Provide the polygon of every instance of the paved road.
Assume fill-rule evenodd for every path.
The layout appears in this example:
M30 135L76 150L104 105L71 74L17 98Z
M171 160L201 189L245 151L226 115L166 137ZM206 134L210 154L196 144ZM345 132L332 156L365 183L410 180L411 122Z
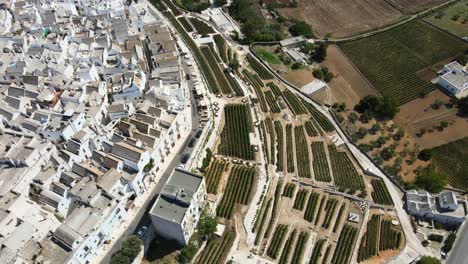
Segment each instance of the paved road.
M453 248L449 255L448 259L447 264L468 264L468 251L467 253L468 247L468 225L465 220L465 222L459 231L457 235L457 238Z
M196 102L192 92L193 87L193 83L190 79L188 82L189 92L191 100L192 114L191 116L192 120L192 132L189 137L185 138L180 151L175 156L172 161L166 169L153 190L150 195L151 199L147 199L142 206L143 209L138 212L136 217L130 222L124 234L117 239L112 248L108 250L106 256L103 258L102 263L109 263L112 255L120 249L123 240L129 235L138 232L139 228L144 225L148 227L151 223L148 213L152 206L157 196L160 192L167 181L170 174L177 166L181 165L180 161L182 154L187 154L191 155L195 148L188 148L187 146L189 141L194 135L198 129L199 125L199 117L196 108ZM183 65L184 70L189 70L184 60Z

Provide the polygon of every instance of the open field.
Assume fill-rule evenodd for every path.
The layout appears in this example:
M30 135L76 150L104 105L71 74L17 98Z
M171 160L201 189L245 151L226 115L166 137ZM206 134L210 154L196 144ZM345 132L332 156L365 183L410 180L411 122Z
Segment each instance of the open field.
M448 1L444 0L388 0L388 2L393 3L397 6L397 8L405 13L413 13L429 8L439 5Z
M444 145L434 148L433 151L432 163L436 165L436 169L446 174L448 182L453 187L467 190L468 188L468 136L466 138Z
M468 0L465 0L450 6L424 19L426 21L450 32L460 37L468 36Z
M282 8L277 10L283 17L298 19L305 21L312 25L315 33L320 37L324 37L327 33L331 33L333 37L341 37L353 35L357 33L370 30L374 28L380 27L398 20L398 18L403 14L390 4L384 0L351 0L341 1L319 0L312 1L308 0L298 0L298 8Z
M332 100L339 103L344 102L348 107L352 107L359 102L360 99L367 95L375 94L375 92L368 82L365 79L353 66L351 62L347 59L337 46L333 45L330 45L327 50L327 58L323 65L323 66L328 67L331 72L335 73L335 78L327 85L330 87L330 91L333 98Z
M385 32L363 39L347 42L339 45L348 58L349 58L372 84L379 94L385 96L393 96L402 104L406 103L420 96L433 90L435 86L419 77L416 73L440 61L457 55L465 50L468 46L465 42L433 27L421 21L415 21Z

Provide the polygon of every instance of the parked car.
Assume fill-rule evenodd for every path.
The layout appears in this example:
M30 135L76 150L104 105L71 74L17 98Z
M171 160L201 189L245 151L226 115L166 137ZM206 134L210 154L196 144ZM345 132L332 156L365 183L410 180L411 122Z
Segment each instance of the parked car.
M194 147L195 143L195 140L197 139L193 138L189 141L188 146L190 148Z
M200 131L199 129L195 135L195 138L200 138L202 133L202 132L201 128Z
M184 154L183 156L182 154L181 161L182 164L188 163L186 162L188 161L190 156L188 155L190 154Z
M146 226L142 226L137 233L137 235L139 238L143 238L147 231L148 227Z

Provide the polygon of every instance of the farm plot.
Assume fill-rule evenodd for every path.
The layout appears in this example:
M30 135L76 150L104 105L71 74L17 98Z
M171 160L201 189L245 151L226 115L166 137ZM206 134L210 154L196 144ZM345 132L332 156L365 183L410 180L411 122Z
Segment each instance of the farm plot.
M220 160L216 160L212 162L210 166L207 170L205 174L206 179L207 191L209 193L217 194L218 187L221 179L222 174L226 171L228 167L228 163Z
M296 186L294 183L287 183L284 188L282 196L286 197L291 198L293 197Z
M363 178L357 171L352 163L351 159L349 157L346 152L339 152L333 144L328 146L330 157L331 165L333 173L335 183L338 187L344 191L350 191L348 192L353 193L359 190L364 193L365 189Z
M391 248L391 250L399 248L400 244L401 244L402 236L401 232L395 230L392 226L391 220L382 220L381 223L380 232L380 236L379 251L390 250Z
M338 212L336 220L333 228L333 232L336 233L340 226L342 217L345 212L346 208L346 204L344 202L341 206L339 211Z
M269 247L267 251L267 255L273 259L277 258L280 252L280 247L283 242L286 235L288 231L288 227L286 225L280 224L276 227L276 228L271 241Z
M448 31L462 38L468 35L468 28L466 24L466 21L468 17L468 6L466 0L464 0L450 6L432 14L424 20L438 27Z
M373 256L377 255L378 251L379 237L380 219L380 215L373 215L367 224L367 230L362 238L358 253L358 262L361 262L370 258Z
M269 132L270 151L270 163L273 164L275 163L275 150L276 134L275 132L273 120L269 117L268 116L265 120L265 123L268 134Z
M405 13L412 13L441 4L447 1L443 0L416 0L418 1L412 0L392 0L393 3L397 5L399 9L403 11Z
M247 55L247 60L253 70L259 75L261 79L266 80L274 79L273 75L256 59L250 54Z
M226 233L223 237L221 241L216 239L210 240L197 261L197 263L202 264L220 263L224 263L224 259L227 253L231 247L236 235L233 230Z
M213 35L213 38L217 48L219 55L224 63L229 63L227 53L227 45L225 39L219 34L215 34L217 35Z
M323 130L324 131L328 133L335 131L335 129L333 125L328 119L326 116L325 116L320 112L311 104L303 100L302 101L306 108L315 120L317 123Z
M320 205L317 212L317 216L315 218L314 225L316 225L317 226L321 216L323 210L326 202L327 201L327 197L324 195L323 194L321 201L320 200Z
M293 140L292 124L287 124L286 127L286 150L287 158L286 156L287 162L287 172L289 173L293 173L295 170L294 163L294 159Z
M296 158L297 165L298 171L298 176L301 177L307 178L311 178L310 161L308 146L308 145L304 132L303 126L302 125L300 126L296 126L294 129L295 140Z
M212 49L207 46L203 46L199 48L206 59L212 71L213 72L219 87L220 87L222 93L224 94L228 94L232 93L232 89L231 89L229 84L225 77L223 71L218 63L216 58L218 58L217 55L213 54Z
M198 34L203 35L207 35L216 32L208 24L196 18L189 18L190 21L193 26L198 33Z
M311 137L315 137L319 135L319 134L317 130L312 123L313 122L309 120L304 123L306 130L307 134Z
M224 74L232 89L235 94L235 95L239 97L244 96L244 93L239 83L235 79L235 78L231 76L231 74L227 71L225 71Z
M312 255L309 263L312 264L318 264L320 259L320 257L322 254L323 246L325 245L326 241L325 239L321 239L316 242L312 252ZM323 260L322 263L324 263Z
M283 128L280 121L275 121L274 123L277 141L277 156L276 163L277 171L283 171L284 167L284 135Z
M294 201L293 208L297 210L302 211L304 208L305 203L308 196L309 191L305 189L300 189L298 192Z
M193 27L191 25L185 17L179 17L178 19L180 23L184 28L187 32L191 32L193 31Z
M391 96L397 99L400 104L406 103L434 89L432 84L420 78L416 73L444 59L455 56L466 49L467 44L460 40L425 23L418 21L409 23L391 30L366 38L341 44L339 46L363 74L372 84L379 94L383 96Z
M336 209L339 203L340 202L336 199L328 199L325 208L326 213L323 221L322 226L324 229L328 229L330 226L332 219L335 214Z
M225 123L220 139L220 144L218 148L219 153L225 155L239 158L247 160L254 160L254 152L253 147L250 142L249 133L251 127L250 120L250 112L248 106L243 104L227 104L224 109Z
M248 70L244 70L243 73L244 75L247 79L252 85L254 89L258 99L262 112L267 113L268 111L268 107L262 90L263 84L260 80L260 83L255 76L259 76L257 75L252 75Z
M167 7L169 7L169 9L173 12L174 16L178 16L182 14L182 12L171 2L173 1L167 0L162 0Z
M277 85L272 82L268 82L270 83L267 83L267 87L268 86L275 96L277 98L283 95L282 94L282 93L280 89Z
M454 187L464 190L468 190L468 137L443 145L437 147L432 149L433 155L431 162L435 165L437 170L447 175L447 179L449 184Z
M307 114L307 110L298 98L294 93L288 90L283 91L283 95L289 107L295 115Z
M315 192L312 192L309 197L306 208L304 214L304 219L308 221L308 222L312 222L314 218L314 217L318 204L320 198L320 194Z
M350 262L354 246L349 246L355 244L357 237L358 229L348 224L346 224L340 234L334 253L332 259L332 263L341 264L349 263Z
M389 192L382 179L373 179L372 178L371 183L373 187L373 191L371 194L372 198L376 203L386 205L393 205L393 202Z
M269 237L274 224L275 219L276 219L279 207L281 202L282 187L282 183L283 182L279 181L276 186L274 197L273 207L269 223L265 232L264 237L264 238L268 238Z
M270 198L266 204L265 209L260 211L260 215L257 218L254 224L253 232L257 231L257 233L255 238L254 245L258 245L263 234L264 226L268 218L268 214L270 210L273 203L273 198Z
M331 182L331 178L328 161L325 150L324 143L322 142L313 142L311 145L312 155L313 159L312 164L313 164L314 176L317 181L327 182Z
M299 236L297 241L293 256L292 257L291 264L298 264L302 263L302 260L305 248L308 242L309 237L309 233L305 231L302 231Z
M271 91L266 91L264 94L269 107L271 112L274 113L280 113L281 111L280 107L278 104L274 95Z
M247 205L253 184L254 184L256 171L254 168L250 168L243 166L236 165L232 168L227 185L222 198L217 208L217 216L226 218L230 219L234 211L236 203Z
M283 248L283 250L280 258L278 263L280 264L284 264L288 263L289 258L291 253L292 248L295 242L297 234L297 229L294 229L291 233Z

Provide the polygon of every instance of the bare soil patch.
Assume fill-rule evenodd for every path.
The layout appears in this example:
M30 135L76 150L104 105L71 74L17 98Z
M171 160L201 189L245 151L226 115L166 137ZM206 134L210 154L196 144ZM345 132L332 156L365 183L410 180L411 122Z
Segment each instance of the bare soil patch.
M328 84L330 88L331 94L335 102L345 102L348 107L352 107L359 102L361 98L367 95L375 94L374 90L358 71L353 66L336 45L330 45L327 50L327 59L323 66L328 67L330 71L335 74L335 78Z
M442 4L443 3L447 1L445 0L387 0L391 3L394 3L398 8L399 9L406 13L413 13Z
M316 34L321 37L329 33L336 37L348 36L375 28L380 27L395 21L402 15L396 8L384 0L349 0L341 1L319 0L298 0L298 8L288 8L276 9L284 17L299 19L307 22L312 25Z
M311 82L314 78L311 71L308 69L299 69L301 70L290 71L280 75L285 79L293 84L298 87L302 87L307 84Z

